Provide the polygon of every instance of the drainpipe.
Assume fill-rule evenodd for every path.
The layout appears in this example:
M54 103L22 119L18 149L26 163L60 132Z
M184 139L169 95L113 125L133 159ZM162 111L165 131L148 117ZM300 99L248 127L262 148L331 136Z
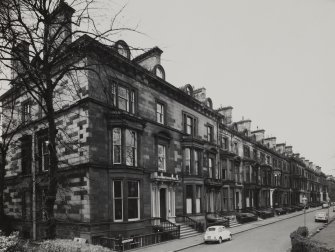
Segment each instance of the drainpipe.
M35 154L35 135L33 131L32 138L32 162L31 166L32 170L32 220L33 240L35 240L37 239L36 230L36 173Z

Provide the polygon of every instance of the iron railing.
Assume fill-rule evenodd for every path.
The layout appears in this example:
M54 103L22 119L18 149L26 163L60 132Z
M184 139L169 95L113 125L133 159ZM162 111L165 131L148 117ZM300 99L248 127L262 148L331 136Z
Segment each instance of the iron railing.
M106 247L116 251L123 251L155 244L166 241L174 239L180 239L180 227L177 225L165 219L156 217L158 218L152 218L144 220L150 223L152 227L152 233L140 235L132 236L127 238L121 237L120 238L114 237L96 237L92 238L92 243L98 245Z
M184 215L180 215L182 216L177 216L178 219L187 225L191 227L197 231L200 232L204 232L204 224L201 222L197 221L193 219L188 216Z

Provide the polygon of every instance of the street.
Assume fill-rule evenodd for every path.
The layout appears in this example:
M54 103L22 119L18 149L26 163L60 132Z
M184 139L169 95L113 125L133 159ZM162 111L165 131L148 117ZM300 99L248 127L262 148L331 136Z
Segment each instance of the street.
M300 226L304 226L304 215L299 216L281 221L265 226L234 235L232 241L228 241L221 244L202 244L182 251L193 251L191 252L202 251L226 251L243 252L247 251L268 252L268 251L275 252L281 252L288 251L291 247L291 243L289 235ZM316 211L310 213L306 213L306 224L310 232L312 232L323 225L323 223L315 223L314 218ZM330 218L335 214L330 210ZM320 211L327 211L327 209L317 210Z

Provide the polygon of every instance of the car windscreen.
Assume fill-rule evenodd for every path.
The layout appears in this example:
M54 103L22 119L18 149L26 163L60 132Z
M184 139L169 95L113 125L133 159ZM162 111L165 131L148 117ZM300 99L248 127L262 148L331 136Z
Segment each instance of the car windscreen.
M215 231L217 229L213 228L208 228L207 231Z

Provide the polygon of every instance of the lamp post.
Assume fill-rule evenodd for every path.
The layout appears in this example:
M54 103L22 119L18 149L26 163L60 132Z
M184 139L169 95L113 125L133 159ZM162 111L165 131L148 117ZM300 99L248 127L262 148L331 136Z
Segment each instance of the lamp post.
M327 223L329 223L329 216L330 202L330 198L329 197L327 198L328 204L328 214Z
M306 228L306 209L307 199L305 195L304 195L302 199L302 203L304 204L304 225Z

